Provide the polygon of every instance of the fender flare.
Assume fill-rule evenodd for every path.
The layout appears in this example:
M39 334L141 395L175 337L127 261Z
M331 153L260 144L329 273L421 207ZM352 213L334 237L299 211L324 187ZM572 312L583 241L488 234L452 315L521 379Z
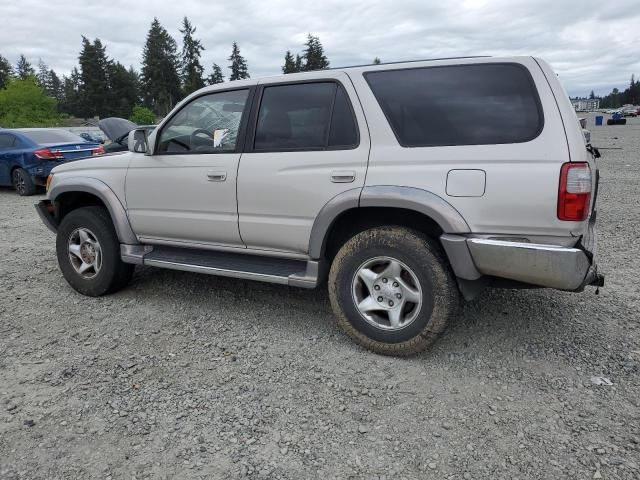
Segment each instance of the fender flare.
M313 259L319 259L323 256L328 233L335 220L343 213L348 210L359 207L382 207L407 209L421 213L433 219L445 233L459 234L470 233L470 228L462 216L454 207L441 197L431 192L419 188L399 186L386 186L382 185L351 189L335 196L321 209L314 222L311 232L309 244L309 256Z
M47 197L54 202L62 193L77 192L89 193L97 197L104 203L108 210L119 240L123 244L135 245L139 243L131 227L124 207L116 195L107 184L95 178L77 177L72 178L61 178L51 186ZM54 175L54 181L58 179Z

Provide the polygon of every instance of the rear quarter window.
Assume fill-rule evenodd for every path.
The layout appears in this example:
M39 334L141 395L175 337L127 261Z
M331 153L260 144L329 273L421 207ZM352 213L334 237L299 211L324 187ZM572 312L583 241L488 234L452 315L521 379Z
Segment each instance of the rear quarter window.
M8 149L14 146L15 141L15 137L13 135L0 133L0 149Z
M400 144L405 147L417 147L520 143L532 140L541 133L544 121L540 100L533 80L528 70L521 64L484 64L445 66L366 72L364 76L381 107Z

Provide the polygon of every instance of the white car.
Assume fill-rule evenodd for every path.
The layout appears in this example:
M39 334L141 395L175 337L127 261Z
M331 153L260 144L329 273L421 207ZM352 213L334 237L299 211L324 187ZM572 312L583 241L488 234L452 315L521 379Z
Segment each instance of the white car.
M48 182L48 199L37 206L43 221L57 234L56 247L61 272L75 290L94 297L125 287L136 264L314 288L328 282L329 296L340 327L358 343L381 354L410 355L429 347L456 315L460 299L474 299L484 287L546 287L575 292L604 282L595 262L595 211L598 174L592 147L587 146L569 98L548 64L533 57L460 58L343 68L224 83L199 90L181 102L150 135L143 129L129 133L129 152L107 158L78 161L55 168Z

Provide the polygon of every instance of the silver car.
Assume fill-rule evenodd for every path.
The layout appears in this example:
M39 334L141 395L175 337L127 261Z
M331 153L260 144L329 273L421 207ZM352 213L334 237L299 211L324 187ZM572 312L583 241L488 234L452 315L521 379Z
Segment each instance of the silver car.
M129 133L129 152L103 159L84 160L54 168L48 183L48 198L37 206L43 220L56 235L58 263L69 284L84 295L99 296L125 287L136 264L313 288L326 284L339 326L358 343L380 354L410 355L428 348L457 314L460 301L475 298L484 287L544 287L576 292L604 283L596 264L595 227L598 172L593 148L587 145L571 103L556 75L543 60L531 57L460 58L343 68L231 82L203 88L186 98L150 133L142 128Z

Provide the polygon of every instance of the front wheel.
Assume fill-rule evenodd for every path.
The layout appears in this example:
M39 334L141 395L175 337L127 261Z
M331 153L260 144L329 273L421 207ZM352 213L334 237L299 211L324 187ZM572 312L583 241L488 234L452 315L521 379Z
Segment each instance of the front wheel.
M122 262L120 255L120 244L110 217L106 209L94 206L75 209L64 217L57 232L56 246L58 263L65 279L78 292L88 296L99 296L117 291L127 285L133 273L134 266Z
M361 232L345 243L336 256L332 264L329 277L329 291L331 303L341 328L360 345L380 354L402 356L415 354L428 348L444 330L450 318L456 313L460 300L455 278L440 248L435 242L419 233L402 227L380 227Z

